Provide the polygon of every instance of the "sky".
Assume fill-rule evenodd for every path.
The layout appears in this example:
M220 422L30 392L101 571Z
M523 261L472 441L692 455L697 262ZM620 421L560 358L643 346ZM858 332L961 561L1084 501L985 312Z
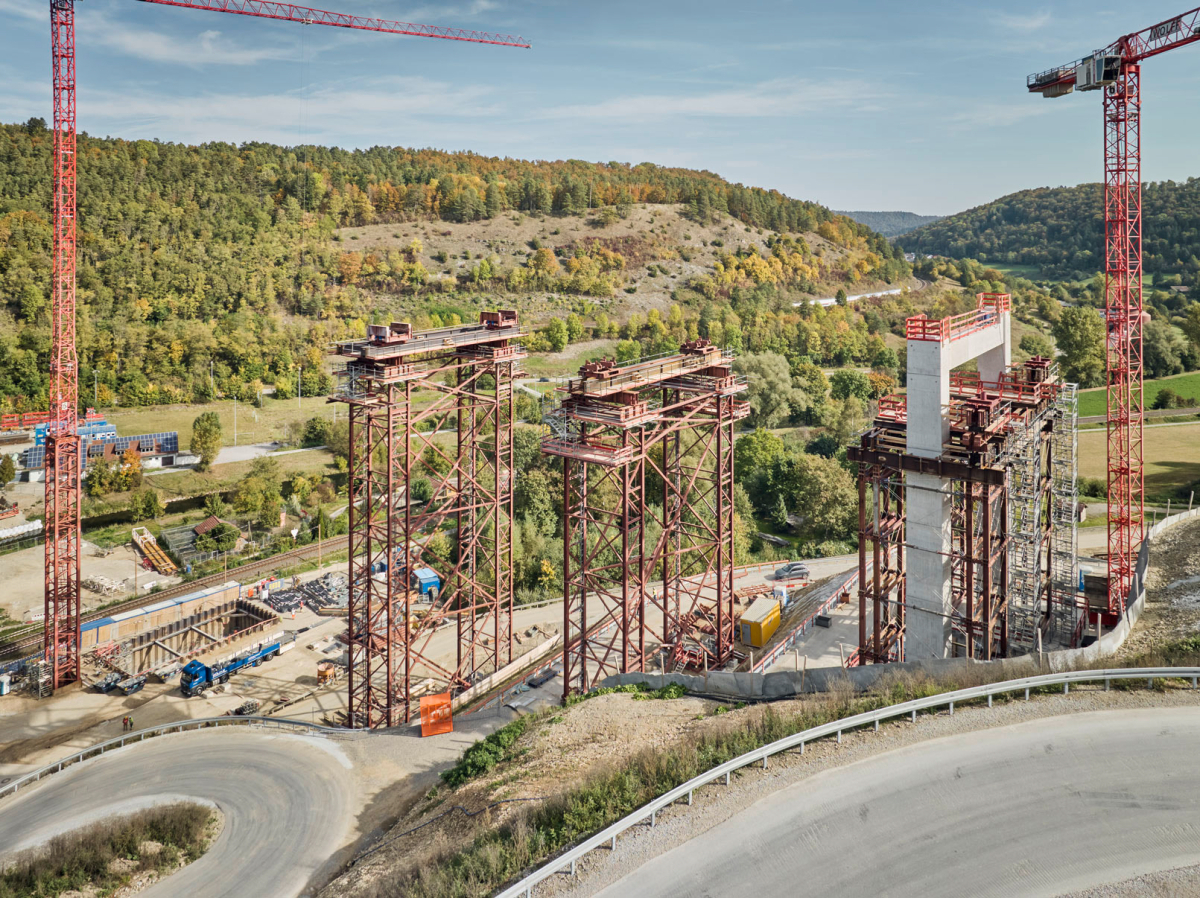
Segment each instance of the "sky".
M773 189L837 209L951 214L1023 188L1097 181L1102 178L1101 103L1098 92L1047 100L1025 91L1025 75L1069 62L1116 38L1181 12L1181 0L1025 2L896 2L892 0L741 0L737 3L702 0L454 0L444 3L398 0L322 0L322 8L397 20L522 34L533 47L528 50L311 26L126 0L79 0L78 9L78 123L92 135L197 143L212 141L441 148L520 158L644 162L711 170L732 181ZM1200 46L1153 58L1143 68L1145 180L1181 179L1200 174L1194 150L1200 135ZM47 0L0 0L0 122L50 116L50 58Z

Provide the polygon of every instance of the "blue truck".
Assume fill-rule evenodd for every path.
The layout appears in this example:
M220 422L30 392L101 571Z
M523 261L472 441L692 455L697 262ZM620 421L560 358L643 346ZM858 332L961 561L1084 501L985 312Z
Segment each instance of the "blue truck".
M226 682L232 674L249 667L256 667L262 662L277 656L280 652L282 646L278 641L239 654L228 660L210 667L195 659L191 661L181 670L181 691L184 696L193 696L199 694L212 687Z

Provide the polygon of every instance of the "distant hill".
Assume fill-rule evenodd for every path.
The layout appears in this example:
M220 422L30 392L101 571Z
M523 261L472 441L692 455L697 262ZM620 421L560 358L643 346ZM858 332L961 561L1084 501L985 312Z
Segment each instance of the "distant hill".
M959 258L973 258L995 264L1037 266L1041 277L1074 280L1089 278L1103 268L1103 191L1100 183L1088 183L1072 187L1036 188L1007 195L992 202L940 220L904 235L898 242L905 250ZM1200 282L1200 179L1190 178L1185 182L1160 182L1143 184L1143 248L1145 272L1158 276L1180 275L1184 284Z
M847 217L868 227L886 237L894 237L908 233L919 227L940 220L942 216L926 216L904 211L840 211L835 213Z

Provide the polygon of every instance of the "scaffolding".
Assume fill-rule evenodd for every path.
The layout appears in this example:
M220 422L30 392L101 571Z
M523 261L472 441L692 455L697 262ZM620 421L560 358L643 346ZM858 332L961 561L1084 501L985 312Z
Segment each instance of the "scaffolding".
M612 360L588 363L559 389L559 403L546 414L550 433L543 441L543 452L563 459L564 553L564 695L589 689L608 674L646 670L656 660L660 670L719 668L733 660L733 428L750 410L735 396L745 390L745 382L731 373L732 356L701 339L684 345L680 352L618 367Z
M905 512L902 500L906 473L934 474L942 478L949 498L948 605L950 655L984 660L1035 651L1044 641L1073 646L1079 639L1077 536L1077 395L1075 385L1061 382L1056 364L1038 357L1004 370L996 381L983 381L975 372L955 372L951 378L950 405L944 409L950 432L940 458L915 457L906 451L907 397L882 397L875 420L848 454L858 465L859 509L859 649L858 664L904 660L905 621ZM942 336L945 329L921 320L922 330Z
M513 559L512 555L514 383L525 355L512 340L521 335L515 311L483 312L478 323L415 333L407 322L369 327L367 340L342 343L338 353L351 359L339 374L337 400L349 405L350 447L350 529L348 723L352 728L390 726L411 720L422 694L462 691L512 660ZM439 573L440 590L417 597L410 588L411 571L418 563ZM455 631L453 659L439 653L433 644L436 632L448 626Z
M903 661L903 641L905 621L904 516L904 489L902 473L881 462L860 463L858 477L859 517L858 597L859 601L859 664ZM864 439L863 447L878 452L887 442L887 434L878 433ZM886 412L893 414L899 410L894 401Z

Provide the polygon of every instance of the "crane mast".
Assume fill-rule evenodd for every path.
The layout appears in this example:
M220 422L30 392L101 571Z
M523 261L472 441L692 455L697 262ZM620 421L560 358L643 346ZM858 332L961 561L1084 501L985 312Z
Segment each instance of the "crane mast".
M45 458L45 615L43 649L53 690L79 680L81 674L80 533L83 451L78 429L78 362L76 342L76 200L77 180L76 129L76 55L75 0L50 0L53 92L53 270L51 290L52 339L50 353L49 417ZM406 23L338 13L264 0L143 0L150 3L336 27L456 41L525 48L531 46L520 36Z
M76 160L76 120L75 25L74 0L51 0L53 103L53 170L52 225L53 229L52 316L49 405L45 459L45 609L44 654L54 689L79 679L80 561L79 550L82 464L80 439L77 430L78 366L75 336Z
M1106 47L1072 63L1029 76L1026 89L1052 99L1076 91L1103 90L1104 153L1105 291L1107 408L1108 560L1109 567L1107 616L1112 622L1136 595L1136 557L1145 534L1143 441L1144 437L1142 252L1141 141L1141 61L1200 40L1200 7L1138 31L1124 35Z

